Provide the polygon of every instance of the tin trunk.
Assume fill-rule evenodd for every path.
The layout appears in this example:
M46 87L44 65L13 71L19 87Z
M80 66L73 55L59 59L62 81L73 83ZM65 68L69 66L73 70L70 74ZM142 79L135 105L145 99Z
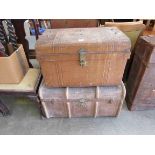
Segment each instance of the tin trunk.
M46 35L41 36L37 42L36 47L37 58L40 63L42 73L45 80L45 85L48 87L79 87L103 85L119 85L121 82L126 62L130 55L130 51L131 43L128 37L116 28L105 28L102 27L98 28L85 28L63 29L54 29L44 34Z

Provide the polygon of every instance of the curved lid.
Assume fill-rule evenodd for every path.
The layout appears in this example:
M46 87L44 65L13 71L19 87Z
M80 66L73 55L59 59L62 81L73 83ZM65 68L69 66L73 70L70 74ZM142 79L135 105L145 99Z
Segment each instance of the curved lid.
M36 45L36 50L37 54L52 53L76 53L82 48L89 52L116 52L129 51L131 47L131 42L129 38L122 32L118 29L114 27L98 27L96 28L78 28L58 29L51 29L50 31L44 32L46 33L38 38Z

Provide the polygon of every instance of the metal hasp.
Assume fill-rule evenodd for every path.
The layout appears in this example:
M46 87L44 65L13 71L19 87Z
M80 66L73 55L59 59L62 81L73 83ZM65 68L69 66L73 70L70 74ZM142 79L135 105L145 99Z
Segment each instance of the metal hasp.
M86 51L85 53L84 49L80 49L79 53L79 57L80 59L79 58L80 63L80 67L81 65L82 67L86 66L87 62L86 61Z
M87 102L89 101L85 100L87 99L81 98L79 101L78 105L81 107L86 108L87 106Z

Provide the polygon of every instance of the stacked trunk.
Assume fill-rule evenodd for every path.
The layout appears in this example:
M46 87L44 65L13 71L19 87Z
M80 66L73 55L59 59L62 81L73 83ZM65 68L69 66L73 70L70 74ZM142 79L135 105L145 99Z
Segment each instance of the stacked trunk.
M129 72L129 77L128 79L126 89L127 87L127 94L126 99L128 107L131 110L142 110L155 108L155 81L154 83L155 75L155 36L141 36L139 40L136 47L135 51L135 55L133 61L130 73Z
M130 41L121 31L116 28L107 28L99 27L97 28L79 28L57 29L53 29L46 32L45 35L41 36L37 42L36 46L37 58L40 63L42 73L44 79L40 88L39 93L43 110L46 117L79 117L86 116L84 117L93 116L116 116L120 110L125 96L125 91L123 83L121 82L127 59L130 57L130 51L131 45Z

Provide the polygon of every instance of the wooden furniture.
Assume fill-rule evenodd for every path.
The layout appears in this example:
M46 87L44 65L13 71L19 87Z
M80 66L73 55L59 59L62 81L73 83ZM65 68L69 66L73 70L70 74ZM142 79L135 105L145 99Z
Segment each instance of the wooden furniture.
M126 100L128 107L131 110L138 110L151 109L155 108L155 36L141 36L139 40L135 50L135 54L132 65L127 82L126 87L127 91Z
M41 76L40 70L39 69L31 68L29 70L23 79L19 84L0 84L0 96L2 95L7 97L8 96L13 96L20 97L20 96L28 98L34 101L36 102L34 103L40 103L40 101L38 95L38 90L40 83L42 77ZM4 102L3 104L5 104Z
M23 45L25 53L27 57L27 60L29 58L28 53L29 52L28 43L26 39L25 40L25 36L24 23L26 19L13 19L11 20L14 26L17 38L18 43Z
M33 59L35 58L35 50L30 50L29 47L28 41L27 41L25 37L26 37L25 29L24 28L24 24L26 20L27 19L13 19L11 20L14 26L17 38L18 43L22 44L24 48L24 50L28 60L30 59L28 58ZM29 63L29 64L32 69L32 66L30 62Z

